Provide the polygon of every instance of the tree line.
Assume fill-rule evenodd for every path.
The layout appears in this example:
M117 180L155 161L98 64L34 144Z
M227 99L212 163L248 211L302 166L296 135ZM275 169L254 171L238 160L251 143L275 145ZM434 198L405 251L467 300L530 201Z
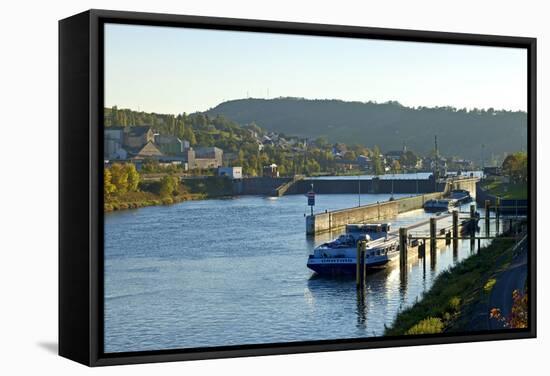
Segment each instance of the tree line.
M140 174L133 163L114 163L109 167L105 167L103 172L104 184L104 194L107 199L111 199L119 197L129 193L141 191L145 187ZM160 179L159 184L147 184L147 191L157 194L162 198L168 198L176 195L180 193L180 183L177 177L170 175L166 175Z
M116 107L104 109L105 127L124 126L149 125L161 134L172 135L189 142L191 146L215 146L222 149L230 166L241 166L246 176L260 176L264 166L274 163L278 166L280 175L287 176L298 174L335 173L343 169L332 151L342 150L341 160L354 161L360 156L371 158L374 174L383 174L385 170L380 148L376 146L370 149L359 143L348 145L341 143L330 143L327 137L321 136L312 141L305 137L288 136L279 132L279 137L290 143L282 146L277 144L261 144L261 139L269 133L254 122L241 125L221 115L211 116L206 113L187 114L183 113L176 115L139 112L128 109L120 109ZM391 166L392 172L397 172L415 165L418 158L413 152L407 151L399 161L395 161ZM149 161L144 166L144 171L154 172L158 170L153 161Z

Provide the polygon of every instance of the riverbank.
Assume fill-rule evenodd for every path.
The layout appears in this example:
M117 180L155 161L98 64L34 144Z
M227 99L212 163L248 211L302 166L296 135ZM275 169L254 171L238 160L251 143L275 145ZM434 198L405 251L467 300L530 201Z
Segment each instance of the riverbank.
M527 199L528 194L527 187L527 183L505 183L501 181L497 180L484 180L481 185L480 188L488 194L502 199L521 200Z
M472 327L472 323L476 322L489 323L489 312L486 308L494 286L498 283L499 275L509 269L514 256L514 240L496 239L489 246L482 248L478 254L473 255L440 274L429 291L423 295L421 299L411 306L398 314L392 326L385 330L385 336L424 334L435 334L445 332L458 332L480 330L476 327ZM471 320L471 317L477 315L475 320Z
M206 199L208 194L199 192L191 192L182 184L169 195L165 195L161 194L160 183L154 182L149 183L141 183L139 191L131 192L109 196L105 198L104 207L104 212L118 211L120 210L133 209L150 206L163 205L169 205L185 201Z

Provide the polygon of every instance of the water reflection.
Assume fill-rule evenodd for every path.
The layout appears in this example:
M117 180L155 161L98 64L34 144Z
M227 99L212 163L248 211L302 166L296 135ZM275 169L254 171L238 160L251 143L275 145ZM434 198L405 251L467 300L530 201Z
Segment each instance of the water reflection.
M306 208L304 196L285 196L274 201L260 197L244 197L228 200L207 200L114 213L105 216L105 348L107 352L151 350L366 337L383 334L385 326L389 326L398 312L410 305L426 291L440 272L469 255L470 251L467 240L438 248L433 267L426 267L429 255L411 251L406 267L401 269L397 260L382 269L368 270L364 288L357 290L354 278L324 278L314 275L306 266L307 258L315 246L340 234L336 232L306 238L303 213ZM318 202L330 209L355 206L356 195L319 195ZM391 219L394 229L429 216L420 210ZM365 195L361 203L384 201L389 195Z

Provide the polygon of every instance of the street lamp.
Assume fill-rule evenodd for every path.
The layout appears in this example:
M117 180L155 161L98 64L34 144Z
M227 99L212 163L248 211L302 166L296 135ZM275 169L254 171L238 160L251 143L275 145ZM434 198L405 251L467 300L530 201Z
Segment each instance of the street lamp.
M360 173L358 173L358 205L360 208L361 204L361 184Z

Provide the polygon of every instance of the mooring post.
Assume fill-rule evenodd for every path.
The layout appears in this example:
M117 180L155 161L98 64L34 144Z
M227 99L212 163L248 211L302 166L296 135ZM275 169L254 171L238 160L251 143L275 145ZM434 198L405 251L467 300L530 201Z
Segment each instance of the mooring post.
M470 246L471 250L475 250L475 229L476 225L475 216L475 204L471 204L470 209L469 229L470 237Z
M356 287L359 289L361 285L361 269L362 241L358 241L357 244L356 263Z
M436 227L436 223L437 219L435 217L431 217L430 220L430 254L431 260L435 259L437 241L436 236L437 236Z
M499 233L500 221L500 205L501 207L500 197L497 197L495 201L495 218L496 230L497 234Z
M425 260L425 242L423 239L420 243L419 241L418 250L418 257L420 258L424 258Z
M399 229L399 240L400 260L400 264L402 268L402 269L406 268L408 256L407 243L407 228L402 227L400 228Z
M489 236L490 226L490 200L485 200L485 232L487 236Z
M364 288L366 279L366 259L365 261L366 253L366 242L362 242L361 253L361 288Z
M454 210L452 213L452 221L453 225L452 230L453 244L453 248L454 250L458 248L458 244L459 222L459 214L458 210Z
M366 277L366 267L365 263L366 249L366 241L358 241L357 244L356 270L356 284L357 288L363 288Z

